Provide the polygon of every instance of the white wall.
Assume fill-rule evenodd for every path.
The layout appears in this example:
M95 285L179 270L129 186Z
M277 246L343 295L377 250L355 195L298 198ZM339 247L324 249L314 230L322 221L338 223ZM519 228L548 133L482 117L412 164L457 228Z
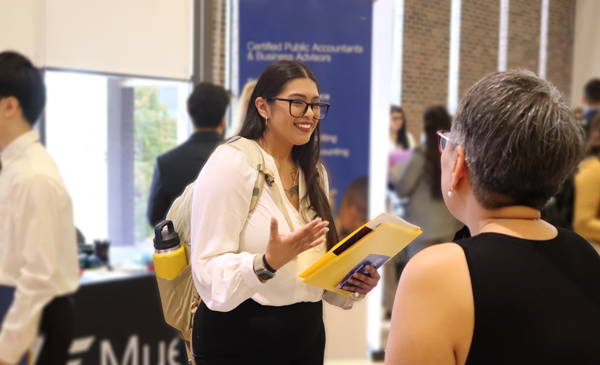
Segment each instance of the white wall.
M575 26L572 87L571 104L572 107L582 106L583 87L590 78L596 77L600 78L600 22L597 21L600 17L600 1L596 0L577 0L576 11Z
M37 67L43 63L42 55L42 4L41 0L0 0L0 51L8 50L17 51L30 58Z
M97 71L109 73L152 76L180 79L188 79L191 74L192 1L188 0L173 0L169 1L155 0L86 0L45 0L45 25L44 36L46 65L50 67Z
M53 68L187 80L191 74L192 32L192 0L85 0L0 0L0 51L13 50L30 57L36 66Z

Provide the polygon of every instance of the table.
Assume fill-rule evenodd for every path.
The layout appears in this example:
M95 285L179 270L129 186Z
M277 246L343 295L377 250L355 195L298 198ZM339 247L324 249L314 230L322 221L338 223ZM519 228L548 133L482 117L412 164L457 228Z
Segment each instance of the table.
M134 274L109 273L96 277L82 277L82 285L74 296L77 306L78 329L70 350L69 365L175 365L187 363L184 348L177 332L166 324L163 317L154 273L138 273Z

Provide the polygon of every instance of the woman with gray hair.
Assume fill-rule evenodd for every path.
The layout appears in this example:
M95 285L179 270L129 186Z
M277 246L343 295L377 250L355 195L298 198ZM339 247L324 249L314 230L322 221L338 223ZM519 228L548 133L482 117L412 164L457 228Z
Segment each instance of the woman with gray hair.
M461 103L451 132L440 132L441 170L441 187L446 205L453 215L467 226L472 237L430 247L420 252L409 262L402 275L394 304L390 334L386 351L386 364L599 364L600 355L600 257L582 237L570 231L555 227L540 219L540 211L582 159L585 140L583 130L555 88L548 82L527 71L509 71L489 74L472 87Z

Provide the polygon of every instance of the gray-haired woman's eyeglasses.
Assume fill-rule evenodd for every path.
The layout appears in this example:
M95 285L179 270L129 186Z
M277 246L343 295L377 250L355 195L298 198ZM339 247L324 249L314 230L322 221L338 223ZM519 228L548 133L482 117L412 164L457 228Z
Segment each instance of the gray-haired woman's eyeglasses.
M438 140L438 147L441 154L450 140L450 136L451 132L446 130L439 130L438 132L437 130Z

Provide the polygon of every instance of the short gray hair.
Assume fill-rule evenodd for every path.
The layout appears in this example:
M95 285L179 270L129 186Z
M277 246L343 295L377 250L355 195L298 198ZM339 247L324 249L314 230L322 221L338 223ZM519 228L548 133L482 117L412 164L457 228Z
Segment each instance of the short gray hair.
M549 199L556 194L564 181L577 167L583 157L585 142L584 131L571 110L564 102L561 95L552 84L529 71L510 70L487 75L471 88L459 106L452 128L452 142L463 147L468 162L469 176L476 199L485 209L494 209L512 205L525 205L541 210Z

